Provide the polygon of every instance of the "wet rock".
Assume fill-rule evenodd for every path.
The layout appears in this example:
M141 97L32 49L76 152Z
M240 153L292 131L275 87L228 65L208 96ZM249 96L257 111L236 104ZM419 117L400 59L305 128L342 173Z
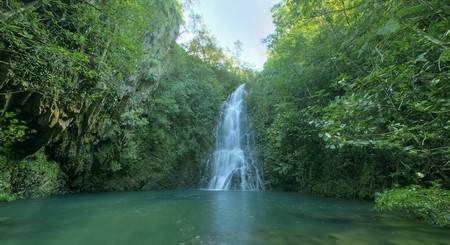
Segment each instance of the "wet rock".
M15 219L11 217L0 217L0 224L4 224L11 223L15 221Z

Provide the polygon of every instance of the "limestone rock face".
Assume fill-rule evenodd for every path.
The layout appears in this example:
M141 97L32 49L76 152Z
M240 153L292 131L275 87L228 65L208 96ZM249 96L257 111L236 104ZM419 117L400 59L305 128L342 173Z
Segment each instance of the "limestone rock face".
M120 118L123 113L140 107L145 115L150 109L149 100L163 76L171 70L170 53L175 44L181 19L176 1L154 0L148 2L158 15L158 21L148 23L148 30L145 34L142 58L136 62L137 69L131 74L115 74L121 67L110 67L111 81L102 76L102 80L95 80L99 75L85 71L86 67L74 67L85 73L64 72L64 67L74 59L95 60L91 57L85 56L80 57L73 55L77 49L73 47L61 47L53 52L68 53L69 59L62 61L45 52L46 58L33 68L42 67L42 74L33 74L25 69L18 69L18 62L24 58L14 58L14 52L24 56L31 53L39 57L45 55L38 50L31 50L39 37L44 36L50 40L66 38L58 36L52 37L51 25L39 25L42 29L31 32L32 18L41 11L52 11L59 15L61 10L69 13L69 6L62 9L52 9L35 1L23 1L23 8L11 9L1 6L1 19L7 19L14 25L23 27L16 36L25 36L24 45L15 43L6 36L0 38L0 110L14 112L19 119L24 121L31 132L24 141L13 143L11 157L19 159L31 154L44 147L50 158L59 162L66 173L70 173L68 177L74 186L97 165L113 161L111 155L98 153L99 149L108 152L117 142ZM34 79L49 76L54 70L53 65L59 70L53 77L59 76L55 81L61 80L52 87L45 85L46 81L40 81L39 85ZM105 46L97 47L97 58L101 61L112 49L109 42L105 42ZM77 35L76 30L92 31L80 25L65 31L67 35ZM66 23L66 12L59 16L59 27ZM75 44L87 50L81 39ZM98 73L108 73L100 69ZM32 47L26 47L29 42ZM92 1L91 5L98 4ZM91 66L96 68L97 64Z
M5 93L4 98L5 104L4 108L16 112L19 118L27 122L27 126L31 129L35 130L35 132L29 135L27 139L23 142L18 143L13 146L15 158L21 158L33 153L50 142L53 139L57 138L66 130L73 125L73 122L77 120L84 110L85 105L81 105L80 107L70 106L66 107L65 105L59 103L58 96L51 97L36 91L26 91L19 93Z

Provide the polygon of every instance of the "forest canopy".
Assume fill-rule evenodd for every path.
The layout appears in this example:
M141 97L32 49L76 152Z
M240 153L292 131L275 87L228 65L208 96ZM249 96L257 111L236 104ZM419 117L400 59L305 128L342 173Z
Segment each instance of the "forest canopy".
M265 40L270 48L270 56L252 89L251 109L260 137L259 148L266 176L270 176L268 184L290 189L334 196L374 197L374 193L397 186L406 186L412 184L433 188L449 188L450 184L450 68L450 39L449 20L450 6L444 1L433 0L391 1L364 0L354 1L339 0L329 1L318 0L302 1L286 0L274 6L272 10L276 31ZM444 207L450 205L447 192L436 200L444 200Z

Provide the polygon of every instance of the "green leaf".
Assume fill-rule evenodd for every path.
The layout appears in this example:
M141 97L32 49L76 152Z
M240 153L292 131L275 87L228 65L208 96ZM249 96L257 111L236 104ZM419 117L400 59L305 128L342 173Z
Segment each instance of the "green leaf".
M389 20L385 25L377 30L377 34L380 35L387 35L393 33L399 29L400 27L400 25L397 21L393 20Z

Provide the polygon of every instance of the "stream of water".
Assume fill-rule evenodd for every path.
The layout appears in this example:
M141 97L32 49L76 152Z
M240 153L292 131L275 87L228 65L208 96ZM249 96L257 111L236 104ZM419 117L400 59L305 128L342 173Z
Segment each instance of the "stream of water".
M223 103L221 113L220 119L215 132L216 146L211 163L212 173L209 184L209 189L220 190L263 190L264 187L261 170L253 149L255 143L253 126L249 117L246 112L244 97L245 93L245 84L241 84L229 97L228 100Z
M0 245L44 244L48 245L59 244L223 244L318 244L378 244L403 244L412 245L427 244L440 245L449 244L450 232L421 222L375 211L372 203L358 200L341 200L306 196L295 193L244 191L177 190L169 191L129 192L69 195L19 201L0 204Z

